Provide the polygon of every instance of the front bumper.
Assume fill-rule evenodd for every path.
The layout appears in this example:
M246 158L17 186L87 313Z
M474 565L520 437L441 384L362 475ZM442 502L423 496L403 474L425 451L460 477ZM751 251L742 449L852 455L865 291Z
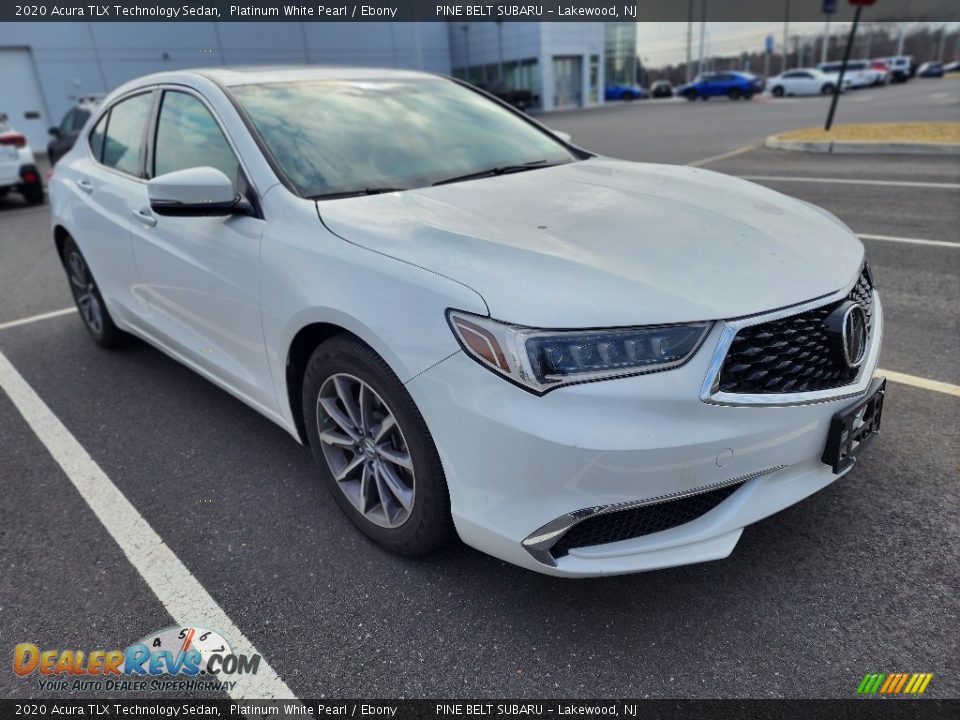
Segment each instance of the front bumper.
M516 387L483 368L460 351L412 380L406 385L431 430L446 472L455 526L465 543L499 558L544 573L561 576L588 576L648 570L726 557L734 547L744 527L793 504L839 478L821 459L833 415L863 396L878 362L883 310L875 294L876 339L864 361L863 384L837 390L836 396L791 406L719 404L702 400L700 390L711 371L711 357L723 335L724 323L717 323L697 354L685 366L664 372L566 387L538 397ZM632 539L586 547L575 547L552 562L536 550L537 532L564 517L601 506L633 503L738 482L736 491L710 511L682 525Z

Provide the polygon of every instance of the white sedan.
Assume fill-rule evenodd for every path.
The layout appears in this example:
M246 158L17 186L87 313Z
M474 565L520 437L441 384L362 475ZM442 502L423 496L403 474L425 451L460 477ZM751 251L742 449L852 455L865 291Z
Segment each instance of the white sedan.
M788 71L768 79L766 86L771 94L776 97L811 95L825 95L832 94L836 86L837 76L824 73L814 68L803 68ZM842 90L848 89L852 83L845 77Z
M845 225L819 208L739 179L695 168L625 162L594 156L505 104L463 83L422 73L386 70L245 68L168 72L129 82L107 97L52 178L53 236L88 333L101 346L116 347L135 335L177 359L281 426L313 452L320 480L356 527L387 550L422 555L458 536L470 545L533 570L567 577L632 572L726 557L747 525L803 499L848 472L879 428L885 384L873 376L881 345L882 313L861 243Z

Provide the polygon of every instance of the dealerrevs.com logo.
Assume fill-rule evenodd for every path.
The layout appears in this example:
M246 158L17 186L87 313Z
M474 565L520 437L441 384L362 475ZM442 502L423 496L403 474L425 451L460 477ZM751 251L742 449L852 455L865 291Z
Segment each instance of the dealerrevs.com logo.
M257 674L261 656L234 653L229 643L216 631L198 627L173 626L151 634L124 649L42 649L34 643L24 642L14 647L13 672L22 678L37 677L40 690L103 691L231 691L238 683L230 677Z
M864 675L857 689L857 694L873 694L894 695L898 694L911 695L923 694L933 677L933 673L919 673L897 672L895 673L868 673Z

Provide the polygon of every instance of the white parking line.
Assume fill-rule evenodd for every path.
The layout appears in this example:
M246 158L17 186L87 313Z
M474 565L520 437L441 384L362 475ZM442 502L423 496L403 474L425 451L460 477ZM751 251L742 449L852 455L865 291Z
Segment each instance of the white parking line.
M911 244L953 248L960 249L960 243L956 242L903 237L865 234L858 234L858 237L865 240L869 240L895 242Z
M960 183L945 183L910 181L895 181L839 178L781 176L743 175L738 177L751 181L815 183L820 184L826 183L870 186L925 188L951 190L960 189Z
M878 368L874 373L879 376L884 376L890 381L932 391L960 397L960 385L956 385L944 382L932 380L925 378Z
M31 428L178 625L199 625L220 632L231 644L235 654L262 655L256 675L237 675L237 684L229 694L235 699L294 698L294 694L280 678L259 651L251 643L162 539L138 512L2 353L0 353L0 384Z
M693 167L698 167L710 163L738 155L748 152L757 148L757 145L750 145L725 153L705 158L688 163L686 165Z
M75 307L70 307L33 316L3 323L0 323L0 330L6 329L29 324L43 320L57 317L77 312Z

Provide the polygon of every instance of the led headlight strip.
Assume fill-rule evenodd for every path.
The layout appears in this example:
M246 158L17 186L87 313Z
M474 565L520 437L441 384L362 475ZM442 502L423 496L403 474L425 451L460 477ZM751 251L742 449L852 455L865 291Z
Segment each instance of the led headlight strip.
M450 326L466 353L483 366L534 393L541 394L560 386L665 370L681 365L689 359L699 347L713 323L703 322L677 325L587 330L541 330L497 321L490 318L449 309L447 315Z

